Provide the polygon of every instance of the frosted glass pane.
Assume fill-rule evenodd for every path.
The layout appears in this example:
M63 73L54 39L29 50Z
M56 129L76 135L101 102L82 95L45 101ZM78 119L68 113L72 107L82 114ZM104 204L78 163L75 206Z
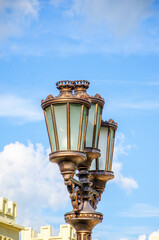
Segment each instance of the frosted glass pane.
M95 104L92 104L92 105L89 111L88 122L87 128L86 141L86 147L92 147L93 135L94 127L95 111Z
M84 105L83 115L83 119L82 128L81 143L80 150L83 151L83 147L84 135L85 127L86 123L87 109Z
M79 104L70 104L70 128L71 144L71 150L78 150L78 143L79 135L80 123L81 109L81 105Z
M92 170L96 170L96 160L95 158L92 162L90 169L90 170L94 171Z
M109 157L108 170L110 170L111 154L112 152L113 141L114 131L111 127L110 132L110 140L109 153Z
M59 143L59 149L62 150L67 150L67 117L66 108L66 104L56 104L58 105L54 105L55 118L56 120L57 132Z
M106 168L106 162L107 146L108 132L108 128L101 126L99 141L99 145L98 147L101 151L101 157L99 159L99 170L105 170Z
M99 128L100 120L101 106L98 105L97 112L97 118L96 129L95 142L95 148L97 148L97 141Z
M54 132L52 119L51 108L51 107L50 106L45 109L48 125L49 131L49 133L51 138L51 142L50 145L54 147L53 148L52 151L56 151L55 134L54 136Z

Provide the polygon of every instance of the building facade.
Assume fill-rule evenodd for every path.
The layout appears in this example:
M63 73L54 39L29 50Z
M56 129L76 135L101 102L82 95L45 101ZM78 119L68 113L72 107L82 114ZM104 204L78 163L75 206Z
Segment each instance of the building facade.
M8 201L8 199L1 197L0 198L0 240L19 240L19 232L25 228L21 226L16 223L15 220L17 216L17 205L16 203L12 201Z
M40 233L37 233L37 232L32 229L34 228L28 227L30 228L25 228L23 231L22 229L21 240L74 240L76 239L76 235L75 231L73 227L67 224L63 224L65 225L60 225L60 232L58 236L52 236L52 227L50 226L42 226L41 229Z

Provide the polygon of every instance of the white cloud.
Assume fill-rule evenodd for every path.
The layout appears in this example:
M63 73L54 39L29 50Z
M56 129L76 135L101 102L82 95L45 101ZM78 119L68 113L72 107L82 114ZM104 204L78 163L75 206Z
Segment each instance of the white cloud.
M128 156L131 150L134 145L129 144L125 144L125 139L126 141L125 135L122 133L117 133L115 139L114 155L113 156L114 160L117 160L118 159L120 155L124 155Z
M136 180L135 180L131 177L125 177L122 173L122 163L118 161L113 163L113 170L115 175L114 182L118 184L121 188L125 189L127 192L128 194L132 189L136 189L138 188L138 184L137 184ZM121 154L122 155L128 155L133 146L134 145L126 144L125 143L125 137L123 133L118 133L116 136L116 142L114 152L114 160L119 160Z
M72 19L72 22L67 29L68 36L72 38L73 42L72 44L64 43L61 51L67 54L97 52L108 54L113 54L113 53L129 55L130 54L140 54L159 53L159 49L158 45L159 41L159 36L157 15L153 7L154 0L115 0L112 1L108 0L73 0L73 4L67 7L66 15ZM152 25L151 19L154 20Z
M41 109L36 106L35 105L31 100L25 99L12 95L0 95L1 100L0 111L0 116L3 117L14 117L14 118L22 120L23 122L34 121L38 121L43 119L43 114Z
M0 163L1 167L0 176L0 182L1 196L8 198L9 200L13 200L18 202L18 217L20 223L26 226L31 226L36 227L48 223L48 221L57 223L62 222L63 218L57 216L57 215L50 218L46 208L50 208L49 212L66 207L66 204L68 199L68 195L57 165L49 162L48 157L48 152L45 152L43 147L40 143L34 146L30 143L26 146L22 143L16 142L5 146L2 152L0 152Z
M144 203L140 204L136 204L131 208L125 211L121 212L120 211L120 216L127 217L142 218L155 217L159 217L159 207L155 207L151 205L147 204L143 204Z
M154 0L129 0L131 1L123 0L73 0L73 4L68 5L65 12L67 17L69 16L70 20L72 20L71 24L69 23L65 29L67 29L67 36L72 39L71 43L65 42L58 48L61 54L69 55L76 54L82 54L91 52L95 53L112 54L114 53L127 55L132 54L140 54L159 53L159 49L158 45L159 41L159 36L157 15L153 7ZM65 23L69 20L66 18ZM151 19L154 20L152 25Z
M145 235L140 235L138 239L139 240L146 240L146 235L144 234Z
M157 15L152 11L154 0L129 0L131 1L123 0L75 0L71 1L65 0L51 0L47 1L33 0L17 0L13 1L9 0L0 0L2 2L0 10L1 15L0 20L0 40L9 39L11 40L6 43L4 40L0 47L0 56L3 57L10 54L39 56L44 55L51 55L55 54L65 56L77 54L97 53L108 54L140 54L159 53L159 36ZM51 4L53 9L59 6L57 14L59 14L61 18L57 18L49 12L51 21L48 22L43 10L41 12L40 21L33 26L34 27L29 29L31 19L37 19L41 5L47 12L47 9ZM27 45L25 39L25 33L22 41L14 42L16 41L9 37L20 36L23 31L28 26L27 39ZM38 41L37 39L43 39L42 41Z
M77 16L84 17L83 26L89 29L91 28L94 29L94 26L104 26L105 30L109 30L115 34L115 35L120 37L125 35L137 28L142 21L146 19L152 15L152 11L150 9L151 4L155 1L151 0L140 0L142 1L134 0L129 1L125 0L116 0L112 1L106 0L73 0L73 4L67 12L70 16L77 18Z
M120 187L125 189L127 192L128 194L132 189L136 189L138 188L138 184L137 184L136 180L135 180L131 177L125 177L122 173L122 163L118 162L117 162L113 164L113 170L115 174L115 177L114 182L116 182Z
M39 4L38 0L13 0L15 1L9 0L0 0L0 39L3 40L10 37L20 35L24 27L26 27L29 23L31 19L36 19L38 15L39 8Z
M156 231L155 231L149 234L148 239L147 237L144 233L144 235L140 235L138 239L139 240L147 240L145 239L150 240L159 240L159 230L158 230Z
M157 231L155 231L150 234L148 239L151 240L159 240L159 230Z

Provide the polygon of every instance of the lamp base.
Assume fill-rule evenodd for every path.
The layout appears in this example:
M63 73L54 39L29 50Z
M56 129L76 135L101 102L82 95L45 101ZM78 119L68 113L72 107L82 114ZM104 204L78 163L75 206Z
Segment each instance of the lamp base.
M62 175L63 175L65 182L65 183L71 179L74 175L77 167L79 163L80 163L86 160L86 154L84 152L78 151L67 150L65 151L59 151L53 152L50 154L49 155L49 160L54 163L57 163L60 169Z
M87 170L90 169L91 164L94 159L99 158L101 154L100 155L100 150L96 148L85 148L84 150L84 154L85 153L87 157L86 161L85 161L78 165L78 169L82 168L86 168Z
M65 221L75 228L75 229L77 233L77 240L91 240L91 236L92 230L98 223L102 222L103 216L103 214L99 212L96 212L91 206L88 201L85 201L84 204L82 211L81 210L78 214L73 211L65 214Z
M112 171L96 170L94 171L89 171L90 175L89 173L89 179L92 183L93 182L92 188L98 192L102 194L105 188L105 186L107 182L108 181L114 178L114 173Z

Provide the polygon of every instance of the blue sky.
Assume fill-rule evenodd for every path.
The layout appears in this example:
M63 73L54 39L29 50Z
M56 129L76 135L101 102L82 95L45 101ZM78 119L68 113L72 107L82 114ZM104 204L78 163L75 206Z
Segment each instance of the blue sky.
M114 164L115 180L108 183L98 208L104 215L103 223L97 226L94 230L93 237L99 240L103 239L114 240L151 240L153 235L159 236L159 184L158 175L159 163L158 159L159 153L159 27L159 2L151 0L112 0L51 0L45 1L41 0L0 0L0 95L1 99L0 110L0 161L1 165L0 178L0 195L18 202L18 222L26 226L31 226L38 230L40 225L51 224L56 232L60 224L64 222L63 217L64 213L72 209L62 178L57 167L48 161L49 143L40 102L50 94L57 95L55 83L60 80L71 79L85 79L90 81L89 95L101 94L105 99L105 105L103 113L103 120L113 119L119 124L114 156Z

